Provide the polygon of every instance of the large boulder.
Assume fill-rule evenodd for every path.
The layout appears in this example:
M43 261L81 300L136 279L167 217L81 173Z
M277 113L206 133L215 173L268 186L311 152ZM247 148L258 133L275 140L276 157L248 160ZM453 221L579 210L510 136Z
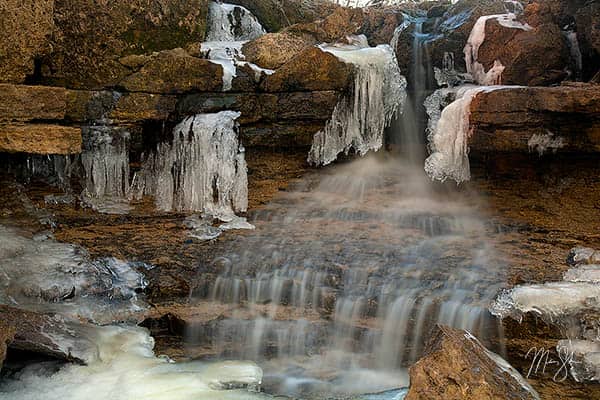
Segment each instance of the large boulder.
M500 61L505 68L502 74L502 83L508 85L544 86L559 82L568 76L567 71L570 61L569 50L561 30L555 23L538 20L536 15L536 21L540 25L532 26L531 30L514 29L503 26L495 19L488 20L485 29L486 39L479 49L478 60L484 67L486 71L492 68L496 60Z
M54 24L53 22L54 0L1 0L0 5L0 82L23 83L28 76L34 75L36 60L50 51L50 44L49 40L52 34Z
M316 47L309 47L280 68L273 74L265 78L261 84L261 88L267 92L319 91L330 90L344 90L347 88L352 76L353 68L352 66L341 61L335 56Z
M193 91L221 91L223 87L223 67L208 60L191 56L182 49L175 49L160 52L155 56L149 57L146 63L136 72L120 81L119 85L130 92L163 93L183 93Z
M184 47L190 43L201 41L205 33L208 8L208 0L124 0L104 1L82 0L55 0L54 20L55 28L52 54L46 58L41 72L45 82L69 87L86 88L96 88L116 85L130 70L127 65L120 64L119 59L125 56L135 54L143 54L180 47Z
M508 400L527 399L539 399L538 395L520 374L498 355L489 351L474 337L468 332L444 326L438 326L428 345L426 355L410 368L410 388L405 400L481 400L504 399Z

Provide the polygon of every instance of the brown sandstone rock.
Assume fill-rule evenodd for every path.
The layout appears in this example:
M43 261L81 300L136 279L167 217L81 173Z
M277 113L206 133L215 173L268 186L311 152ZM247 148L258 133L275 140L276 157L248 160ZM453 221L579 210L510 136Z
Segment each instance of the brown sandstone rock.
M185 46L189 43L201 41L205 34L208 0L114 0L110 1L78 0L55 0L53 52L50 57L45 59L42 71L44 80L53 84L65 85L69 87L94 89L114 85L130 72L128 66L118 62L122 57L134 54L143 54Z
M181 49L162 51L148 61L140 70L122 80L119 85L131 92L140 92L164 94L172 94L196 91L210 91L217 92L223 89L223 67L208 60L191 56Z
M279 33L269 33L255 40L249 42L244 45L242 51L248 61L267 69L277 69L290 60L296 55L306 48L317 44L315 39L308 35L300 35L293 33L284 31Z
M504 27L499 24L495 19L487 21L486 28L486 39L480 48L478 60L483 64L486 70L492 68L495 60L499 60L505 67L502 77L502 83L509 85L519 85L542 86L560 82L568 76L566 70L570 62L568 49L564 38L558 26L552 22L541 24L528 31ZM542 22L542 17L537 23Z
M0 84L0 120L11 121L51 120L60 120L65 117L66 107L67 92L64 88L6 84Z
M276 71L273 75L267 76L261 84L261 88L267 92L321 91L326 90L342 90L346 89L350 81L352 72L352 66L341 61L333 55L323 51L316 47L310 47L305 50Z
M512 367L498 356L485 349L480 342L467 332L439 325L428 346L426 355L410 368L410 388L405 400L428 399L452 400L533 399L539 399L538 395Z
M85 338L86 326L75 322L67 321L58 316L26 311L0 304L0 321L15 334L9 344L10 348L32 352L68 361L84 362L92 357L97 350L95 345L89 340ZM0 326L0 332L6 332Z
M15 328L7 323L6 321L0 319L0 370L1 370L3 362L6 357L6 353L8 344L13 340L15 332Z
M16 124L0 125L0 152L6 152L11 153L20 152L38 154L75 154L81 152L82 137L80 128L49 124L39 124Z
M529 87L505 89L479 93L471 103L470 122L473 132L470 142L471 152L478 153L518 152L538 152L541 148L529 145L534 136L556 140L554 145L546 149L546 153L559 152L592 153L600 151L600 92L596 85L578 84L553 87Z
M0 5L0 82L24 83L26 77L34 74L35 60L47 53L50 49L49 41L54 25L53 20L54 0L1 0Z

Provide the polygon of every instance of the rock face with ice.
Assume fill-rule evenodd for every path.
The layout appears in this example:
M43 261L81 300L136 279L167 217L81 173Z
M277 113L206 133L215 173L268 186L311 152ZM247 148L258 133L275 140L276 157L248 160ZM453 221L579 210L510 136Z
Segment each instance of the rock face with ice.
M203 363L199 362L175 363L164 357L156 357L153 351L154 341L146 329L130 326L107 326L103 327L90 327L82 334L97 346L95 355L87 361L88 365L66 365L49 375L42 366L33 365L10 379L5 380L0 387L0 399L29 400L44 398L50 400L78 400L89 398L112 400L149 399L180 400L196 399L203 400L241 400L264 399L268 397L258 393L262 379L262 370L253 362L235 362Z
M526 30L532 30L530 26L517 20L516 14L512 13L483 16L478 19L473 28L464 49L466 69L468 73L472 76L475 81L481 85L494 85L502 83L502 74L505 68L499 60L495 60L493 67L486 72L484 67L478 60L478 56L479 50L485 39L486 24L488 20L495 19L502 26L508 28Z
M147 283L142 273L138 272L134 265L112 258L92 260L84 249L73 245L65 244L43 237L26 238L11 228L0 226L0 274L3 278L0 284L0 303L9 304L34 311L53 312L72 317L90 320L99 323L109 323L115 320L137 320L143 316L147 306L142 297L137 292L146 287Z
M214 114L201 114L189 117L176 126L173 132L173 140L169 143L162 143L146 157L142 169L134 178L132 193L134 197L139 198L144 195L154 196L157 208L166 211L197 211L214 216L227 216L232 217L235 212L245 212L247 208L248 189L247 182L247 169L243 148L238 139L236 119L240 116L239 112L226 111Z
M561 282L552 282L543 284L518 286L509 290L505 290L499 295L490 308L491 312L501 318L510 317L520 322L526 314L531 313L540 317L548 323L558 326L568 339L559 341L556 351L564 355L563 359L568 360L572 377L577 381L592 380L600 381L600 265L590 264L597 261L597 251L587 248L576 248L571 251L567 260L574 267L566 272Z
M406 95L406 80L401 74L391 47L387 45L368 47L365 36L350 37L351 44L321 45L321 50L331 53L344 62L354 66L354 84L349 93L343 96L337 105L330 120L322 131L315 134L308 159L311 164L326 165L334 161L340 153L348 154L352 148L359 156L380 149L383 144L384 130L390 123L394 115L402 108Z
M469 119L471 102L478 93L496 89L491 87L482 87L465 86L455 89L441 89L435 92L424 102L429 115L428 132L429 144L431 155L425 160L425 171L433 179L443 181L452 179L459 183L470 179L470 169L468 153L468 142L471 132ZM456 98L440 112L441 107L449 96Z
M225 42L244 41L256 39L266 33L262 26L250 11L242 6L214 1L211 1L209 7L208 25L206 41L211 42L216 41Z

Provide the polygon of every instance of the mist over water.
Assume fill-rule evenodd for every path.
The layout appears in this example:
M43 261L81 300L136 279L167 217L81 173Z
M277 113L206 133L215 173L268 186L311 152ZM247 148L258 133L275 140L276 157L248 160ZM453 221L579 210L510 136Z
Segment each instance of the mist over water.
M473 194L433 186L419 166L389 155L373 155L366 158L334 166L304 179L292 190L282 195L254 216L256 231L238 238L216 257L213 266L220 273L205 295L194 296L191 301L195 306L210 309L222 304L233 306L233 310L213 327L214 352L221 357L256 361L265 371L263 386L270 392L321 399L321 393L350 395L408 386L406 368L422 355L424 342L436 322L468 330L488 344L496 343L501 334L495 320L486 309L502 284L504 267L499 264L488 239L493 229L473 211ZM190 342L201 342L200 329L191 327L186 335Z

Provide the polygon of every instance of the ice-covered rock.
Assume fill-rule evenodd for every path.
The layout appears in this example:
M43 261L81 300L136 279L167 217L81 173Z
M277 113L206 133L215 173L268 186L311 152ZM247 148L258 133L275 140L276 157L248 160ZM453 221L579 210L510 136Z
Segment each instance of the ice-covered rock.
M600 264L600 252L592 248L580 247L574 247L569 253L567 257L567 264L574 266L584 264Z
M244 7L238 5L223 3L219 1L210 1L209 10L207 34L206 40L210 42L218 41L229 42L253 40L265 34L266 32L259 22L249 10Z
M198 211L210 216L221 215L233 216L235 212L246 212L248 199L247 170L243 146L239 143L236 120L240 116L240 112L225 111L213 114L199 114L187 118L174 128L172 143L160 143L155 150L146 157L141 170L134 178L131 195L136 198L140 198L144 195L154 196L157 208L166 211Z
M147 306L143 299L137 292L145 288L147 283L142 273L138 272L134 265L112 258L92 260L84 249L77 246L57 242L49 238L42 240L29 239L11 228L0 226L0 299L0 303L9 304L34 311L53 312L72 317L91 320L100 323L108 323L114 320L136 320L143 315Z
M429 115L428 132L429 144L431 155L425 160L425 171L433 179L443 181L452 179L459 183L470 179L470 168L468 154L468 141L471 133L469 119L471 102L476 95L483 91L495 90L495 87L482 87L464 86L454 89L442 89L436 92L426 99L425 106ZM456 99L440 111L440 104L443 104L450 95Z
M406 80L401 74L391 47L387 45L368 47L365 36L348 37L349 44L320 45L321 50L332 54L345 63L353 65L355 69L354 84L351 92L343 96L335 108L332 116L323 130L315 134L308 159L311 164L325 165L334 161L341 152L348 154L351 148L361 156L370 151L377 151L383 144L384 130L390 123L395 113L402 109L406 96Z
M543 284L519 286L502 292L493 303L490 309L493 314L501 318L511 317L520 322L525 313L534 313L549 322L558 322L562 319L577 315L586 311L593 311L600 312L600 285L586 282L552 282Z
M484 67L478 60L478 55L479 49L485 40L485 30L487 21L494 19L503 27L514 29L529 30L533 29L528 24L518 21L515 13L508 13L506 14L500 14L483 16L479 18L473 27L464 50L467 72L473 77L474 81L482 85L492 85L501 84L501 77L505 67L499 60L495 60L493 67L486 72Z
M600 381L600 341L576 340L562 340L558 342L557 351L561 359L569 362L571 376L578 382L589 381Z
M569 269L565 274L563 278L565 281L574 282L586 282L600 284L600 264L590 264L588 265L584 265L574 268Z
M262 370L255 363L243 361L231 361L215 363L192 362L176 363L165 357L156 357L153 351L154 341L146 329L125 325L90 328L86 335L97 347L96 356L88 361L88 365L67 365L54 372L55 367L44 364L31 365L15 376L3 381L0 387L0 399L30 400L43 398L49 400L77 400L88 398L118 400L149 399L180 400L196 399L203 400L243 400L264 399L268 397L258 393L262 380Z

